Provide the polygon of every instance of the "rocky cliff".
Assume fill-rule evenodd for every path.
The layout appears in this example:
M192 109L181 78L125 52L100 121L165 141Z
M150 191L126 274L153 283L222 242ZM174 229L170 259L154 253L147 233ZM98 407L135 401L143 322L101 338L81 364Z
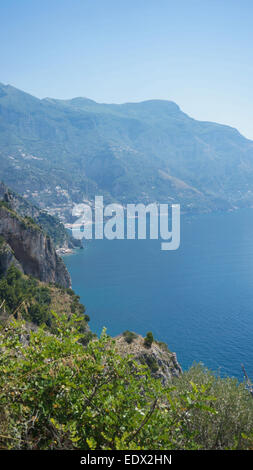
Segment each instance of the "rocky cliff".
M177 377L183 372L177 360L176 353L170 352L165 343L154 341L150 347L145 347L144 343L144 339L141 335L134 334L131 343L128 343L124 335L120 335L115 338L116 344L119 354L124 355L130 354L134 356L135 360L140 363L148 365L149 368L153 377L160 379L164 385L171 381L173 377Z
M10 246L6 243L4 239L0 239L0 278L2 275L5 276L9 267L13 264L22 272L23 272L22 266L20 264L16 259L13 251Z
M53 216L30 203L18 194L9 189L4 183L0 181L0 200L8 204L8 207L22 217L32 217L38 225L48 234L53 241L56 248L73 249L82 247L81 241L73 239L67 231L64 226L57 217Z
M0 203L0 234L6 242L5 248L2 252L0 266L1 264L4 272L12 262L17 263L21 266L24 273L35 277L42 281L50 283L56 283L64 287L70 287L71 283L69 274L61 258L57 255L52 241L32 219L21 217L7 206L5 202Z

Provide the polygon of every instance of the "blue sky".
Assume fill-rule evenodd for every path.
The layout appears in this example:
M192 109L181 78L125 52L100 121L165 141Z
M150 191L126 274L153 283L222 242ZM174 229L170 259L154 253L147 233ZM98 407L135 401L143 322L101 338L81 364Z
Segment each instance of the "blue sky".
M253 138L253 0L15 0L2 0L0 4L0 82L11 84L41 98L48 96L58 98L69 98L77 96L85 96L100 102L112 102L117 103L157 98L175 101L185 112L197 119L214 121L231 125L239 129L248 138Z

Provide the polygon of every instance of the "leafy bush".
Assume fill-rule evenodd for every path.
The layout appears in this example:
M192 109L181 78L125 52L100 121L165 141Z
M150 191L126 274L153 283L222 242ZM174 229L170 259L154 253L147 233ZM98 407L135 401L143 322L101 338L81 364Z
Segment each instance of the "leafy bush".
M253 436L253 399L249 392L245 390L245 385L239 382L234 378L222 378L199 364L196 364L183 374L175 383L175 390L172 395L178 396L182 393L189 393L193 383L200 389L205 389L210 396L209 404L216 411L212 415L204 413L201 409L190 414L187 425L187 431L195 435L195 440L199 446L209 449L237 449L247 447L247 436ZM248 442L249 448L253 448L253 440L250 445Z
M46 335L43 327L30 333L28 345L21 340L27 333L25 325L16 320L0 331L1 352L0 359L0 449L81 449L85 450L138 449L168 450L173 449L232 449L236 448L249 449L253 447L252 425L253 419L253 400L246 390L231 379L218 379L200 367L193 368L168 387L161 386L160 381L152 378L147 367L136 363L131 356L121 357L116 351L114 341L103 332L100 339L91 340L86 347L82 347L79 325L83 319L77 316L55 316L56 335Z

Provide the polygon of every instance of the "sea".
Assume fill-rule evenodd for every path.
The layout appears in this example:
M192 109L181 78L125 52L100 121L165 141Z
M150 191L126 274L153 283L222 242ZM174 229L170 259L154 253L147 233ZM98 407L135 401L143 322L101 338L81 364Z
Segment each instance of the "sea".
M175 251L161 251L161 240L84 240L83 250L77 250L72 254L63 257L71 276L73 289L81 297L81 301L86 307L86 312L90 317L90 328L99 336L105 326L109 335L115 336L126 330L134 331L144 336L150 330L156 339L167 343L170 350L176 352L178 360L185 371L195 363L200 363L222 376L236 377L239 381L243 380L242 363L249 376L253 380L253 209L243 209L232 212L207 214L192 216L181 216L181 246Z

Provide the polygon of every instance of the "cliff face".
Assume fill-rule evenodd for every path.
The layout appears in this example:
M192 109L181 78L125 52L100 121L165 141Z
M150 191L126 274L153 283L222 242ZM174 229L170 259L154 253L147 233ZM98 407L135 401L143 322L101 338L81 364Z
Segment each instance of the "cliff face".
M24 217L29 217L33 218L38 225L42 227L43 231L47 233L53 241L56 248L73 249L82 247L81 241L73 239L67 232L63 224L55 217L42 210L28 202L28 201L19 195L10 190L4 183L0 181L0 201L7 203L11 210L15 211L19 216Z
M3 206L0 206L0 234L13 252L2 254L2 264L4 270L15 260L20 264L24 273L35 277L42 281L56 283L64 287L71 287L71 282L69 274L61 258L57 255L52 241L37 225L20 217L13 211Z
M0 183L0 201L2 201L6 202L10 206L12 210L16 212L22 217L28 216L33 218L34 219L35 219L39 216L40 210L36 207L32 205L19 195L10 190L1 180Z
M23 272L22 266L20 264L16 259L13 251L11 248L5 241L1 240L0 243L0 277L5 276L9 267L13 264L22 272Z
M144 347L144 338L139 335L135 335L135 337L131 343L127 343L123 335L121 335L115 338L118 351L122 355L130 354L134 356L135 360L140 363L148 365L150 369L152 376L161 380L164 385L168 384L174 376L178 377L183 372L177 360L176 353L170 352L164 343L153 342L150 348Z

